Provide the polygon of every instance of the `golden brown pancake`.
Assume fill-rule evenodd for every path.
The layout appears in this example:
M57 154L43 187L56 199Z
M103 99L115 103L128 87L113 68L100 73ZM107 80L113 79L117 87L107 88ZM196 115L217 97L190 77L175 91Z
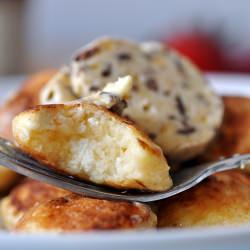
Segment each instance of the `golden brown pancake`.
M234 170L218 173L204 180L202 183L191 189L173 197L159 202L158 213L158 227L194 227L201 226L224 225L229 225L250 224L250 177L249 173L238 170Z
M81 102L83 103L77 103L41 105L21 113L15 117L12 124L13 130L13 134L15 141L20 148L37 160L48 165L49 167L84 180L90 181L94 183L105 185L120 189L133 189L157 191L161 191L169 189L172 185L172 181L169 175L169 167L160 147L153 143L148 136L138 129L132 123L117 115L105 108L95 104Z
M216 139L200 158L201 162L218 160L221 156L227 157L231 156L235 154L241 154L250 153L250 98L242 97L223 97L225 111L222 126L219 131L218 135Z
M41 89L48 81L54 74L56 72L53 70L47 70L33 75L26 80L22 86L16 93L15 95L8 100L4 105L0 107L0 136L10 140L12 140L11 123L14 116L21 112L38 103L38 95ZM0 193L7 190L18 180L19 176L15 173L6 168L0 166Z
M69 193L68 191L60 189L50 185L33 180L29 179L25 179L22 183L18 185L11 191L9 195L2 200L0 204L0 211L1 217L3 221L4 226L8 229L12 229L16 224L18 220L22 217L22 215L32 207L37 204L55 198L63 196Z
M226 225L246 223L250 223L250 175L245 171L235 170L216 174L208 178L197 186L172 198L163 201L158 203L159 207L158 215L159 227L188 227L199 226ZM242 154L246 153L250 153L250 135L249 131L250 123L250 99L243 97L223 97L225 111L223 123L219 131L217 138L199 159L200 162L217 160L222 156L228 157L238 153Z
M17 231L37 233L42 232L74 232L94 230L132 229L152 228L156 226L157 218L150 208L145 205L138 203L134 203L119 201L112 201L90 198L75 194L71 194L66 196L42 203L28 211L17 224L16 229Z
M47 70L33 75L26 80L21 88L17 91L15 95L10 98L0 109L0 135L5 138L12 139L11 124L13 117L19 113L35 105L39 104L38 97L39 97L39 93L41 89L49 80L53 76L55 72L54 70Z
M2 195L4 194L19 181L20 177L18 174L12 171L7 168L0 166L0 195Z

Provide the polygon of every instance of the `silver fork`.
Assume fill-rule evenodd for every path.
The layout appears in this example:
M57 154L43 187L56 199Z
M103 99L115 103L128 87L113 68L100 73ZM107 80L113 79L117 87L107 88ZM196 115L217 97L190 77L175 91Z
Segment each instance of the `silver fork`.
M162 192L141 192L128 190L122 191L94 184L77 179L76 178L59 173L40 163L23 152L14 146L10 141L0 138L0 164L16 172L29 177L76 193L98 198L121 200L146 202L150 202L167 198L187 190L201 182L205 178L217 172L238 168L243 168L248 164L250 164L250 154L240 155L235 155L234 157L222 160L217 162L180 169L171 175L172 177L174 185L170 190Z

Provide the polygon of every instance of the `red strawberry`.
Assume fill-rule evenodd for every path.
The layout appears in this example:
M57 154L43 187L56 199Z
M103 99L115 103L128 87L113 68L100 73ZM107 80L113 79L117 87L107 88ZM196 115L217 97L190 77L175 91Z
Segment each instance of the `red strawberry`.
M229 54L225 55L224 61L224 65L225 65L227 71L239 72L243 72L245 73L250 72L250 51L249 49L243 52L240 52L232 54L228 53Z
M199 31L193 31L187 32L183 32L177 33L168 38L164 40L164 44L165 44L173 48L190 58L200 69L210 71L216 71L223 70L222 59L222 54L218 40L213 36L212 36L207 33Z

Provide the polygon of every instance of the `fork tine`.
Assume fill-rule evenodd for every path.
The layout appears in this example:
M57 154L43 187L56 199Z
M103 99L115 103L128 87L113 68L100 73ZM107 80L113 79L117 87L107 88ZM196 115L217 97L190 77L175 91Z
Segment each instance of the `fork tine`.
M40 167L44 166L42 165L25 153L16 147L15 148L14 144L7 140L2 138L0 138L0 148L2 151L3 152L10 157L17 160L22 160L30 164L37 165Z
M76 193L103 199L115 199L131 201L150 202L170 197L186 190L198 184L203 179L212 174L217 172L231 169L242 166L242 163L249 163L250 159L250 154L242 155L237 156L213 163L193 167L189 169L181 169L172 177L176 177L173 188L165 192L151 193L134 192L129 190L125 193L121 189L121 191L93 184L59 173L45 165L43 165L20 150L7 140L0 138L0 164L28 177L42 181Z

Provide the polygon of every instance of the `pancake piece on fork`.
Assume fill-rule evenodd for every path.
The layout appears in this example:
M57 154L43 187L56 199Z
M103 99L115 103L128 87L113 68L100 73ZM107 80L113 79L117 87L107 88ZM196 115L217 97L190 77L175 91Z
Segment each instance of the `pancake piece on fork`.
M169 173L169 167L160 147L153 143L148 136L143 133L131 122L123 118L116 113L120 113L125 106L124 99L128 94L132 87L132 78L128 76L119 79L117 82L108 84L100 93L85 98L81 100L62 104L41 105L21 113L14 118L13 123L13 135L19 147L36 159L59 171L94 183L106 185L120 189L134 189L156 191L161 191L169 189L172 183Z

